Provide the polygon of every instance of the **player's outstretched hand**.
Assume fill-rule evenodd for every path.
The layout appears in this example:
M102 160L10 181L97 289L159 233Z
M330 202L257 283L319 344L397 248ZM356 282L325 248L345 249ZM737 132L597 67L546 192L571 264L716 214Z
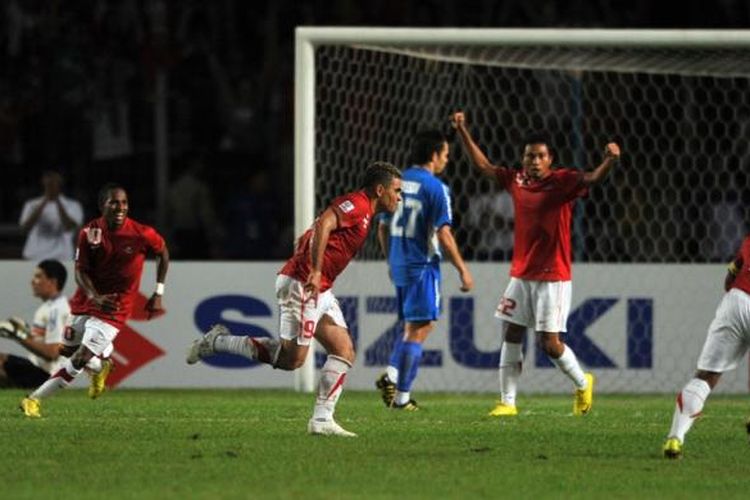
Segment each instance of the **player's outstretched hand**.
M162 302L162 296L154 292L145 305L145 309L148 313L147 318L150 319L156 314L163 312Z
M451 124L456 130L464 126L466 122L465 117L465 113L461 111L457 111L451 115L450 120L451 118Z
M461 281L461 285L460 290L464 292L470 291L474 286L474 280L472 275L468 269L461 273L460 277Z
M621 153L620 148L618 144L613 142L609 142L605 147L605 157L615 160L619 160Z

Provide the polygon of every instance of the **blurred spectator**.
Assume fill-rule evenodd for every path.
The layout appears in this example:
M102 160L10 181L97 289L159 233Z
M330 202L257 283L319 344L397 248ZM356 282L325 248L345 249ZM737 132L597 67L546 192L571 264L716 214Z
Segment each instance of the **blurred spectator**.
M76 229L80 227L83 221L83 212L81 204L77 201L62 194L63 178L59 172L49 170L43 173L41 180L43 195L26 201L23 207L19 223L22 229L28 235L22 252L23 258L36 261L50 259L69 261L74 258L74 244L73 239Z
M222 235L222 229L217 219L210 191L204 179L205 167L201 156L192 155L187 161L186 168L170 188L167 197L167 225L169 234L168 239L170 247L170 251L174 258L192 260L208 259L217 256Z

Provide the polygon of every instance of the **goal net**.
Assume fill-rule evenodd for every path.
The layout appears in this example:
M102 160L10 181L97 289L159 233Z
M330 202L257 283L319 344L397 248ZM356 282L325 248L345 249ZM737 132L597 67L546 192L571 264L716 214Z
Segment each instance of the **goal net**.
M731 259L746 231L745 221L750 220L749 158L750 148L750 58L747 34L734 32L595 31L579 30L423 30L311 29L308 65L302 70L298 31L297 212L299 224L304 190L315 214L335 196L358 186L364 166L374 160L386 160L406 168L410 141L416 131L435 127L450 133L449 114L462 109L475 139L493 163L518 167L524 137L539 130L552 139L556 165L591 169L601 161L604 144L617 141L623 149L622 163L576 207L573 218L574 314L598 317L596 307L606 308L606 299L615 300L612 310L621 310L623 326L611 325L607 315L586 324L577 347L585 365L603 371L605 387L614 391L631 391L639 378L661 382L647 386L654 390L675 390L693 370L707 327L720 297L724 263ZM450 164L442 179L452 188L455 236L478 281L478 293L461 298L450 290L453 268L444 264L444 314L434 335L445 336L430 352L441 354L438 359L427 359L421 384L427 389L494 390L499 326L492 317L493 304L481 304L480 291L496 301L505 286L512 247L513 216L510 198L492 183L476 174L458 142L453 140ZM337 284L337 296L355 282L359 325L367 324L368 314L384 316L359 350L366 378L381 369L398 328L381 336L396 316L388 294L376 284L386 271L373 231L355 266ZM455 375L440 369L459 356L485 356L465 377L466 383L445 381ZM462 355L453 333L461 307L471 307L472 339ZM669 312L651 280L657 274L669 270L661 279L671 281L675 310ZM542 391L568 388L560 376L549 383L540 377L533 387ZM694 301L694 293L709 303L686 318L677 312ZM529 345L527 353L544 375L544 363ZM612 330L625 330L625 340L610 343ZM737 377L736 387L746 387L747 369ZM302 174L300 156L315 158ZM615 275L624 283L605 285ZM308 82L306 97L299 81ZM711 271L696 277L691 270ZM298 231L312 219L309 212ZM648 359L636 359L642 350Z

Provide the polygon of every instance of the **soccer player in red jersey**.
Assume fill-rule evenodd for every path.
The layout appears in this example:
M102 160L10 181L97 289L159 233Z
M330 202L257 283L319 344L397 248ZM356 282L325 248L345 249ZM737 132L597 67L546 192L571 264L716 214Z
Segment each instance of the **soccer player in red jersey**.
M716 386L724 372L735 369L738 363L747 353L750 346L750 234L743 241L733 261L729 264L724 286L726 292L716 310L714 319L709 326L706 339L697 362L697 372L678 394L671 427L668 437L662 448L665 458L677 459L682 457L684 438L697 417L701 415L704 404L712 389ZM750 434L750 420L745 426Z
M329 355L322 369L313 414L307 425L310 434L352 437L357 435L342 428L333 418L335 407L341 394L346 375L355 360L354 346L338 302L331 289L336 278L344 269L365 242L375 215L382 212L394 212L400 200L401 186L401 173L397 168L387 162L375 162L366 168L362 189L335 198L297 242L295 252L279 272L276 283L276 294L280 310L280 338L238 336L232 335L224 325L216 325L200 339L193 341L187 357L188 364L197 363L199 359L221 352L233 353L285 370L293 370L301 367L307 356L312 337L317 339Z
M162 310L161 300L169 262L169 255L165 241L152 227L139 223L127 217L129 208L127 194L124 188L115 184L107 184L99 192L99 205L102 216L86 224L79 233L76 252L75 276L78 287L70 303L73 318L64 335L64 344L77 347L71 357L38 388L21 402L21 408L27 417L40 417L41 400L68 386L81 372L89 360L102 355L110 346L130 315L139 289L144 260L149 253L157 256L157 276L156 290L145 306L150 313Z
M541 136L528 138L524 147L521 170L492 165L468 132L464 112L455 112L451 118L466 151L477 169L484 175L492 178L512 196L515 212L514 247L510 273L511 279L500 301L495 316L503 320L505 329L499 368L500 375L501 399L489 415L502 417L517 415L516 400L517 384L522 364L522 342L527 328L533 328L537 333L539 344L555 365L572 380L576 388L573 411L576 416L588 413L592 404L594 378L592 374L583 372L572 349L561 341L560 333L566 331L566 324L571 302L571 239L570 228L572 209L576 198L586 196L590 185L600 182L620 158L620 147L615 143L606 144L603 162L590 172L567 168L552 169L553 157L549 142Z

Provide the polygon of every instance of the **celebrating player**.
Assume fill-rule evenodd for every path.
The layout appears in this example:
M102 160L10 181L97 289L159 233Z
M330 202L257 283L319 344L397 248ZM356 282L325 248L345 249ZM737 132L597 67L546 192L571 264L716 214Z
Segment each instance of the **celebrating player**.
M127 194L124 188L115 184L107 184L100 190L98 199L102 216L88 223L79 233L76 255L75 277L78 287L70 303L73 315L72 324L65 330L64 343L68 346L77 347L72 356L39 387L21 402L21 409L27 417L41 417L41 400L68 386L80 373L90 359L102 356L111 345L120 329L130 316L139 288L144 261L148 253L157 254L157 269L156 290L147 303L146 309L151 312L160 311L165 279L169 262L169 254L163 238L151 227L137 222L127 217L129 208Z
M329 355L322 369L313 415L308 424L308 432L312 434L351 437L357 435L342 428L333 418L335 407L342 391L345 378L355 359L354 346L338 302L331 290L334 282L366 240L374 215L383 212L394 212L400 199L401 173L397 168L387 162L375 162L366 169L362 189L334 199L313 224L298 240L294 254L280 270L276 282L276 294L280 309L280 338L233 336L224 325L216 325L200 339L194 340L186 361L192 365L202 358L218 352L234 353L285 370L294 370L304 363L313 337L319 341Z
M432 330L440 312L440 273L441 247L446 253L448 258L459 272L462 291L469 291L473 286L473 279L460 253L451 229L452 217L449 188L436 177L444 171L448 163L449 145L443 134L433 130L418 133L413 140L411 153L413 166L404 171L402 184L403 202L392 216L383 216L378 228L378 239L390 265L390 275L396 287L400 319L405 321L405 333L394 347L387 370L376 382L384 403L392 408L413 411L418 409L417 402L410 398L411 386L416 378L422 353L422 345Z
M571 301L571 243L570 226L572 209L576 198L586 196L590 185L600 182L620 157L620 147L614 143L606 144L603 162L591 172L565 168L552 169L553 157L548 140L540 135L526 139L522 159L522 170L518 171L510 168L491 164L469 133L463 111L452 114L452 122L460 136L464 147L476 168L484 175L492 178L512 196L515 214L514 245L509 283L500 301L495 316L503 320L505 330L499 367L501 399L489 415L503 417L517 415L516 398L517 384L522 364L522 342L527 328L534 328L541 347L559 369L570 378L576 387L573 410L574 415L582 415L591 411L594 379L592 374L583 372L572 349L560 340L560 333L566 331L566 323Z
M729 266L724 285L726 292L716 311L715 316L708 329L707 336L697 363L697 371L694 378L689 381L678 394L670 431L663 448L665 458L677 459L682 457L685 436L702 411L705 401L712 390L720 380L722 373L734 369L747 352L750 344L750 236L746 236L734 259ZM747 431L750 432L750 420Z

